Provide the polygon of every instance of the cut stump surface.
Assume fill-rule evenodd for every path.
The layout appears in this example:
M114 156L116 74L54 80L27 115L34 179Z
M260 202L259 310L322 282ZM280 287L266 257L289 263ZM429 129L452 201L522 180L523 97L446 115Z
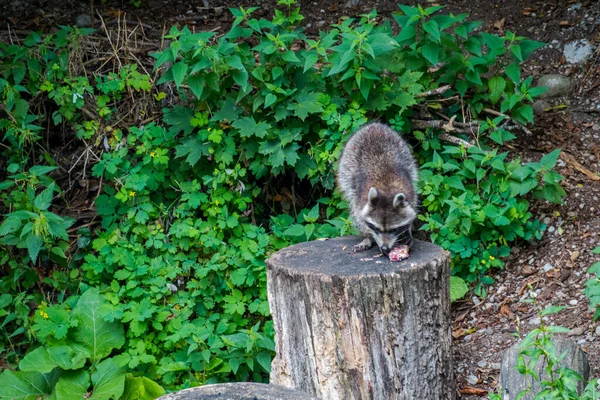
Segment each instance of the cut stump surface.
M330 240L301 243L278 251L267 262L267 281L269 302L274 322L277 357L272 362L271 383L297 389L323 399L455 399L455 389L452 368L449 281L450 274L449 254L434 244L416 240L410 251L410 258L399 262L392 262L375 247L365 252L353 253L352 246L361 240L356 237L344 237Z

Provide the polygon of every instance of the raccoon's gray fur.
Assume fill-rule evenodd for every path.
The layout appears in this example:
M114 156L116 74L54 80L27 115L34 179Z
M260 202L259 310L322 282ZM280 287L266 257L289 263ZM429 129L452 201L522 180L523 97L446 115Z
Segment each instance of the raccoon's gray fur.
M406 244L412 247L412 223L417 216L417 195L418 169L410 148L398 133L386 125L379 123L370 123L360 128L345 144L340 161L337 176L338 186L348 203L351 216L354 223L365 239L354 247L354 251L363 251L372 247L374 240L386 256L395 244Z

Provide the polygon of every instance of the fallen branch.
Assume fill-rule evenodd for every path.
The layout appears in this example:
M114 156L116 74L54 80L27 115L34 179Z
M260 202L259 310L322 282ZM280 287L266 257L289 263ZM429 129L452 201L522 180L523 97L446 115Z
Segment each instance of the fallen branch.
M419 98L428 97L434 95L439 95L445 92L451 88L451 86L450 85L446 85L426 92L416 94L414 98Z
M412 127L416 129L436 128L444 130L447 133L438 134L438 139L467 148L474 146L474 144L458 137L448 134L448 132L465 133L470 133L470 130L457 127L453 124L460 124L468 126L472 126L469 124L457 123L453 121L456 117L455 115L447 121L441 120L411 120Z
M559 157L571 166L578 171L589 177L592 181L600 181L600 176L594 173L582 165L571 155L562 151Z
M495 116L500 116L504 117L509 121L510 121L523 131L528 135L533 135L531 131L523 125L515 120L511 117L508 115L488 108L484 108L482 111Z

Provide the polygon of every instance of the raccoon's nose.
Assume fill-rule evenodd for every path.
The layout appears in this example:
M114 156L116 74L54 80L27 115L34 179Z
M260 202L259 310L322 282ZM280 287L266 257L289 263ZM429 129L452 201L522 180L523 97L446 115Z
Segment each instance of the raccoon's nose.
M380 248L383 254L387 256L390 250L388 246L386 245L385 245Z

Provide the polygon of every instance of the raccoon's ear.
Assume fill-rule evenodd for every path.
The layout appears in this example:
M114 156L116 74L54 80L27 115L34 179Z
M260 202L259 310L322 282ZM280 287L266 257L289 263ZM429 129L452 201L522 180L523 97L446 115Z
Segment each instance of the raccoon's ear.
M374 206L377 200L378 195L377 190L373 187L371 187L368 194L368 201L369 205Z
M408 202L406 201L406 197L404 193L399 193L395 195L393 202L393 207L396 208L400 207L403 208L408 206Z

